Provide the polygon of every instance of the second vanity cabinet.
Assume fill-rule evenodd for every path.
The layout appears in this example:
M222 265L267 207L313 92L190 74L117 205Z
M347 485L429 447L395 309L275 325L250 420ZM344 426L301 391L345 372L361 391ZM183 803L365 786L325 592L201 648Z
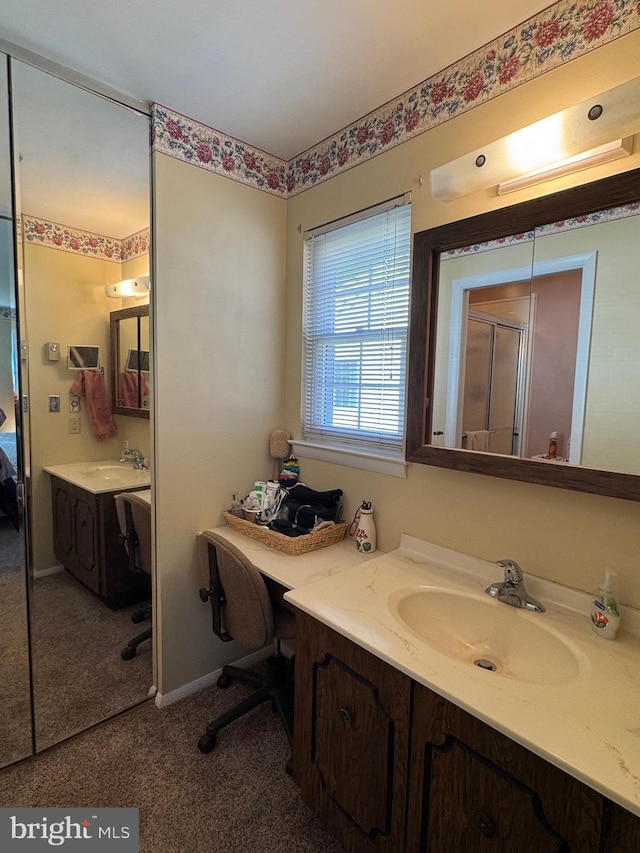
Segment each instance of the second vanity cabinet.
M592 789L537 756L308 615L297 612L294 766L296 780L306 802L350 853L376 850L419 853L634 853L640 850L640 819L618 807Z
M120 532L115 505L114 495L124 490L95 494L54 476L51 478L54 549L56 558L69 572L114 609L139 601L148 593L148 576L130 571L127 553L118 538Z

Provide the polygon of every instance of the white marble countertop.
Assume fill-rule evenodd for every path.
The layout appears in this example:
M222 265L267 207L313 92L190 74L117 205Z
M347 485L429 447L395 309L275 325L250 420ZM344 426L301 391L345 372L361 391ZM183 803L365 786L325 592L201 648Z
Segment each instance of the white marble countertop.
M285 593L286 600L444 697L640 817L640 623L638 611L622 608L622 625L614 642L599 637L592 631L589 614L591 596L528 575L524 567L527 592L543 602L548 610L543 614L508 608L523 620L542 620L574 650L579 664L573 677L562 683L533 683L481 669L436 650L400 620L394 608L400 593L426 586L483 595L487 584L502 580L503 570L491 562L461 554L403 535L400 548L390 553L373 555L373 559ZM488 603L500 609L508 606L487 596Z
M300 555L289 555L226 526L213 529L213 532L223 537L236 546L263 574L290 589L313 583L324 578L330 578L337 574L374 558L375 554L371 555L358 552L354 540L347 537L339 543Z
M120 463L117 459L98 461L69 463L42 467L44 471L76 486L94 494L99 494L119 491L134 488L144 489L150 487L150 473L149 469L139 470L134 468L132 463Z

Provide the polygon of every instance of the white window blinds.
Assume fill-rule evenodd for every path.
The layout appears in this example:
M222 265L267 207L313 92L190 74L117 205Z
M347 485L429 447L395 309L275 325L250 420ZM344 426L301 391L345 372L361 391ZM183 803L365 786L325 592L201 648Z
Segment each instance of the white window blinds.
M360 448L400 455L403 449L410 262L410 205L401 197L364 214L310 232L305 243L303 338L303 419L305 439L325 443L355 444Z

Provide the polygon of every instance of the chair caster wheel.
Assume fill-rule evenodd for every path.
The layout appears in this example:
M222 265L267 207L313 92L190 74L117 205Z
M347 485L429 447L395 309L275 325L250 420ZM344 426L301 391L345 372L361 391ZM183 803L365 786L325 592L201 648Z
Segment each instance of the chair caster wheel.
M136 649L128 646L122 650L121 655L122 660L129 660L134 657L136 653Z
M231 684L233 679L227 673L222 673L219 678L217 682L217 687L221 689L227 689Z
M211 752L214 748L216 744L216 736L212 735L205 734L200 737L198 743L198 748L203 754L207 754Z

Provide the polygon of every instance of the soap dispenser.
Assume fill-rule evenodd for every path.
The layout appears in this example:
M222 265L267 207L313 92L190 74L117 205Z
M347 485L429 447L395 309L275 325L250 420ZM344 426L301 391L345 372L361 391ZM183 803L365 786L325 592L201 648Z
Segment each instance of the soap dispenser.
M591 615L592 628L601 637L613 640L618 630L621 620L619 608L615 590L615 581L616 573L609 569L606 569L604 578L599 586L592 604Z

